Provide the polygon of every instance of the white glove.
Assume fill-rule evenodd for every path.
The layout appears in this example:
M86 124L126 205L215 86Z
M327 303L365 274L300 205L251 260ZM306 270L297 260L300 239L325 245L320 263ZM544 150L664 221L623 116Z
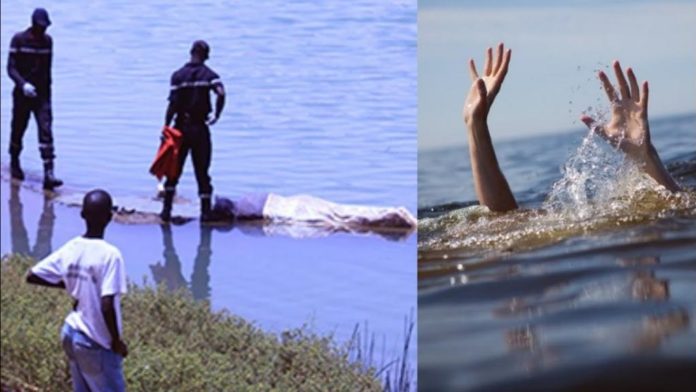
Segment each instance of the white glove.
M36 90L34 86L31 84L27 82L25 82L23 86L23 92L26 97L30 97L32 98L37 96Z

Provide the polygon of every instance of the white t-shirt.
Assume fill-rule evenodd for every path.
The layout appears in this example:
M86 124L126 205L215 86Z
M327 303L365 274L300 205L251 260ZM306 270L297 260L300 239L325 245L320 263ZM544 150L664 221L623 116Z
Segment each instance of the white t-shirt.
M68 325L84 333L104 348L110 349L112 339L101 311L101 297L114 294L114 303L117 327L121 334L121 322L120 295L127 293L126 276L123 258L119 250L115 247L102 239L92 239L81 237L76 237L38 263L31 269L32 273L45 280L52 283L64 282L68 293L78 301L77 309L73 310L65 320Z

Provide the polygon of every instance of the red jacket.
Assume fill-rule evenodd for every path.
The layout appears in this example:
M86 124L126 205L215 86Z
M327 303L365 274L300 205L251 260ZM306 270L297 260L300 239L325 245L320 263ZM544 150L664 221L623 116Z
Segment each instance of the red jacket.
M150 173L156 176L159 181L162 177L175 178L179 176L179 152L182 142L182 132L172 127L165 126L163 130L164 139L161 144L156 154L156 156L150 168Z

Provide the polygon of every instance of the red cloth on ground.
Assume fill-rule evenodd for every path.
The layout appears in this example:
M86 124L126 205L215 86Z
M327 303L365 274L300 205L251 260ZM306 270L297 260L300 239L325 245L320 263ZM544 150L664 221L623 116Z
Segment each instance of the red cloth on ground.
M182 132L172 127L165 126L163 130L164 139L157 152L154 160L150 168L150 173L156 176L159 181L162 177L175 178L179 175L179 169L178 165L179 159L179 153L182 142Z

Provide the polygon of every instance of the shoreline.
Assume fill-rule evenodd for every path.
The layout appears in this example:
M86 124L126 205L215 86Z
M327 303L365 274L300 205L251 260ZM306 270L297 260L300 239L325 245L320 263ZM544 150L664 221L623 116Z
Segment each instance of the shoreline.
M346 244L369 243L383 249L375 254L384 254L384 249L407 249L415 239L412 235L408 243L387 241L374 235L362 236L342 234L298 240L292 236L268 234L256 228L225 231L217 228L206 231L195 225L171 226L171 231L161 230L161 225L129 225L115 222L107 234L107 240L115 242L125 253L130 281L143 282L151 288L158 284L181 290L206 303L215 311L229 311L251 321L251 324L268 334L280 337L284 332L300 326L318 336L330 336L334 344L359 346L365 351L371 343L374 347L373 360L376 368L397 361L403 346L402 324L408 309L398 313L398 307L376 319L366 315L375 313L364 306L383 308L382 302L393 302L395 296L374 299L374 294L366 293L363 299L347 296L339 292L329 292L322 298L311 295L318 290L305 282L337 281L334 275L346 275L339 271L331 271L342 264L311 261L314 252L324 260ZM44 194L21 186L14 202L10 190L12 182L3 180L3 232L2 253L6 255L18 248L40 260L66 240L80 233L83 225L78 209L46 198ZM261 264L282 263L300 273L288 287L264 288L278 284L271 281L259 286L263 276L268 273L269 267L236 261L238 252L250 259L269 260ZM350 273L362 281L373 280L372 276L377 276L390 287L384 269L385 263L366 252L349 257L354 262L360 260L357 266L359 273ZM407 368L414 369L417 360L415 354L416 339L411 336L411 350L405 354ZM365 315L341 316L346 306L362 308ZM273 311L267 306L278 301L279 294L283 299L283 305ZM257 277L245 278L239 268L253 272ZM336 284L323 283L319 290L327 290ZM273 248L284 249L288 254L280 255ZM363 268L369 266L371 271L366 276ZM364 324L369 324L370 331L363 331ZM279 271L278 279L288 275ZM355 353L354 359L365 358ZM360 343L355 341L357 330Z
M213 311L207 301L197 301L185 290L169 291L162 285L156 288L137 285L129 280L129 293L123 299L124 333L132 354L123 362L127 383L132 390L156 390L183 386L175 382L187 382L187 390L236 386L236 388L265 386L285 390L305 390L313 385L329 386L331 390L355 389L380 391L387 387L391 390L404 390L410 387L414 375L407 361L410 333L404 344L404 355L391 361L391 368L379 368L368 349L374 345L374 339L362 339L358 327L350 341L341 345L330 336L317 335L305 326L284 331L278 335L268 332L225 310ZM57 333L70 306L69 297L50 289L33 287L23 282L24 274L34 260L23 256L7 255L2 257L2 364L2 388L53 387L62 382L69 390L69 379ZM38 355L43 358L40 368L35 366ZM414 319L409 323L412 332Z

